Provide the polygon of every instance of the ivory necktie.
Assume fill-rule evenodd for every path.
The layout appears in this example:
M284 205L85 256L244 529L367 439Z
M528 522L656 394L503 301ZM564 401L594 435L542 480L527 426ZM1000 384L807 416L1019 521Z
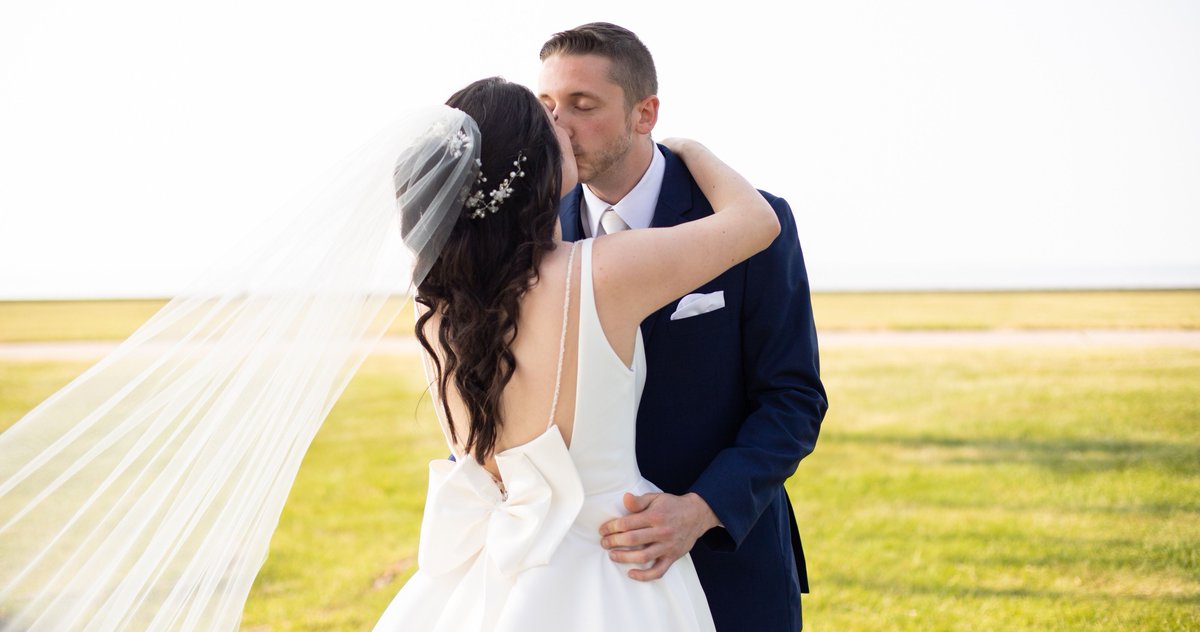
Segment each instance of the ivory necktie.
M600 222L602 229L602 234L610 234L628 229L629 227L615 210L614 208L610 207L601 215Z

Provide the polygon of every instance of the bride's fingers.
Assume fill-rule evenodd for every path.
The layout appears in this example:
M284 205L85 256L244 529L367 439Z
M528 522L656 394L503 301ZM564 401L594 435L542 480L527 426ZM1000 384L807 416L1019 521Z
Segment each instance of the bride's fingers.
M644 570L638 569L633 569L628 572L628 576L633 579L640 581L649 581L661 578L668 570L674 560L668 557L661 557L649 568Z

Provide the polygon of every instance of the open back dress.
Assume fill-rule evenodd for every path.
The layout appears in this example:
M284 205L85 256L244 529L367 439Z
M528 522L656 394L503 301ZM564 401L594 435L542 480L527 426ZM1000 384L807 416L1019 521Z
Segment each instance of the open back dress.
M635 421L646 373L643 340L637 332L632 367L625 365L606 339L596 310L592 276L592 240L578 241L581 257L576 404L569 448L553 419L539 437L494 455L504 488L471 456L456 455L457 460L439 459L429 463L429 485L418 551L418 570L398 593L374 628L378 631L500 631L504 632L650 630L688 631L714 629L709 607L689 555L682 557L658 580L638 581L626 576L634 565L614 562L600 543L599 526L626 513L622 495L662 491L641 476L635 457ZM574 246L569 258L564 316L568 308Z

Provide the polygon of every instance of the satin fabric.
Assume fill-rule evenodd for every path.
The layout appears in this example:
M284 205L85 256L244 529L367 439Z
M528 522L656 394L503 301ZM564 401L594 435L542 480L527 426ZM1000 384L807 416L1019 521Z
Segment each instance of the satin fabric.
M641 494L661 490L642 477L635 458L635 421L646 374L645 353L639 331L633 365L627 367L607 342L596 314L591 273L591 239L582 245L576 409L569 448L555 426L532 441L497 454L497 464L507 492L506 499L488 472L471 459L438 460L430 464L430 483L418 555L419 570L399 592L377 624L375 630L540 632L634 630L708 631L716 629L690 555L678 559L661 579L642 583L626 576L632 565L613 562L600 544L599 525L626 512L621 499L626 491Z

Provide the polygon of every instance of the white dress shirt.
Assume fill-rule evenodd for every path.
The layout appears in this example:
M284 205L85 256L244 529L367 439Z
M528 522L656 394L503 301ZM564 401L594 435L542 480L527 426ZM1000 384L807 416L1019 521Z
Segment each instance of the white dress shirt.
M651 163L639 182L624 198L611 205L598 198L586 184L582 188L584 201L583 208L583 229L586 237L593 237L598 234L601 215L611 206L626 224L632 229L648 228L651 224L663 182L665 171L665 158L655 143Z

